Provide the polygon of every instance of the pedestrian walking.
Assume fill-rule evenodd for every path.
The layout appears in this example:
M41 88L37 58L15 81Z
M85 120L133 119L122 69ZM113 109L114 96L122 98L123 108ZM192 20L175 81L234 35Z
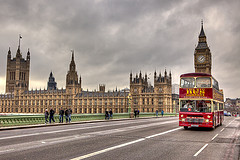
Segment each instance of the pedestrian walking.
M73 109L69 108L69 124L71 122L71 118L72 110Z
M49 114L47 109L46 109L44 114L45 116L45 124L49 123L48 122L48 118Z
M52 119L53 122L55 122L54 117L54 113L56 112L52 109L50 109L50 113L49 122L50 124Z
M69 110L67 109L66 108L65 112L66 124L69 120Z
M156 110L156 117L158 117L158 110Z
M164 114L164 113L163 109L161 112L162 118Z
M113 118L113 114L112 109L109 111L110 116L111 120Z
M134 116L136 119L137 115L137 110L135 108L134 112Z
M138 111L137 109L137 115L139 118L140 113L139 109Z
M109 121L109 113L106 109L105 114L105 120L108 119Z
M63 123L64 110L61 108L59 111L59 123Z

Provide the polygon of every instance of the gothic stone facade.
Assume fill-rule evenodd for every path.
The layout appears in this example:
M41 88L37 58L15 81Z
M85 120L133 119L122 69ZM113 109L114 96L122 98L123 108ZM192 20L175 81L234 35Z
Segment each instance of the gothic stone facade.
M132 72L130 75L130 90L114 91L105 92L105 85L99 85L99 91L83 91L81 84L81 77L78 78L78 76L74 59L74 53L72 53L72 58L66 78L66 89L58 89L54 78L52 72L50 74L47 90L28 90L29 78L30 53L28 51L26 60L23 59L20 53L20 46L15 58L11 60L11 52L8 53L8 61L12 61L16 61L17 66L13 63L7 65L7 85L6 94L0 95L0 113L43 113L47 107L48 110L52 108L58 113L60 108L71 108L74 113L103 113L107 110L112 109L114 113L121 113L128 112L129 102L128 96L130 92L132 96L131 103L132 112L135 108L140 110L140 112L155 112L155 110L163 110L166 112L171 112L173 111L171 103L171 73L168 77L166 70L164 76L154 74L154 87L149 84L147 74L144 79L141 74L132 80ZM11 75L9 79L9 74Z
M132 96L132 109L137 109L141 112L155 112L156 110L160 111L163 110L166 112L171 113L173 112L172 103L172 84L171 73L167 74L166 69L165 72L163 76L161 76L161 73L157 76L156 70L154 73L154 86L150 85L147 80L148 80L147 74L143 77L141 73L141 72L134 78L132 78L132 72L130 75L130 92Z

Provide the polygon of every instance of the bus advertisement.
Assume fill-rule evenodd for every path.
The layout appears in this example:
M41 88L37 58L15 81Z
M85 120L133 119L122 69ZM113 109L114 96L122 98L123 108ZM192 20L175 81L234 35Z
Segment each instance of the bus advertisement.
M224 107L223 95L223 91L219 89L218 83L210 74L200 73L190 73L186 74L182 74L180 77L179 100L179 126L183 126L186 130L190 127L201 127L214 128L219 125L222 125L224 119L224 115L223 111Z

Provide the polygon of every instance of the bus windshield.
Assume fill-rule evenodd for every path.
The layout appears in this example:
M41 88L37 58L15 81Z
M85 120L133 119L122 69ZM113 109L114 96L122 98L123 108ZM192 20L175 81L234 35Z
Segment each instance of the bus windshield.
M180 111L185 112L211 112L211 101L199 100L181 100L180 103Z

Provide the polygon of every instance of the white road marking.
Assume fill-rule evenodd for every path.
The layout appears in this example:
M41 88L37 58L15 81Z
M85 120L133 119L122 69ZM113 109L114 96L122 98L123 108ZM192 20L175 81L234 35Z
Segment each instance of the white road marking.
M221 132L226 128L224 128L219 132Z
M42 135L46 134L59 133L71 131L86 129L99 128L107 126L109 126L109 124L106 125L98 126L87 127L77 128L68 129L60 130L46 132L36 133L21 135L12 136L6 137L0 137L0 140L10 139L15 138L27 137L29 136ZM164 124L177 122L179 120L174 120L170 121L160 122L143 125L141 125L129 127L126 128L132 128L132 129L136 128L140 128L149 127L151 126ZM120 124L118 125L123 125L121 124ZM126 124L128 124L127 122ZM101 132L103 132L102 130Z
M146 137L144 138L151 138L162 135L168 133L175 131L179 129L182 129L180 128L176 128L174 129L160 133Z
M167 131L157 134L153 135L143 138L129 142L119 145L108 148L95 152L85 155L71 159L72 160L81 160L87 158L103 153L107 152L111 150L112 150L126 146L136 143L143 141L150 138L165 134L175 131L179 129L182 129L180 128L177 128Z
M9 151L13 151L15 149L10 149L6 150L0 151L0 153L9 152Z
M45 143L47 142L40 142L44 144Z
M226 127L228 127L235 119L231 121Z
M206 144L194 155L195 157L199 155L198 154L202 152L208 145L209 144Z
M145 139L146 138L142 138L140 139L126 143L116 146L104 149L105 150L102 150L88 154L83 156L77 157L73 159L70 160L80 160L90 157L97 155L102 153L107 152L111 150L112 150L126 146L132 144L140 142L140 141L144 141Z
M213 141L218 135L217 133L211 140Z

